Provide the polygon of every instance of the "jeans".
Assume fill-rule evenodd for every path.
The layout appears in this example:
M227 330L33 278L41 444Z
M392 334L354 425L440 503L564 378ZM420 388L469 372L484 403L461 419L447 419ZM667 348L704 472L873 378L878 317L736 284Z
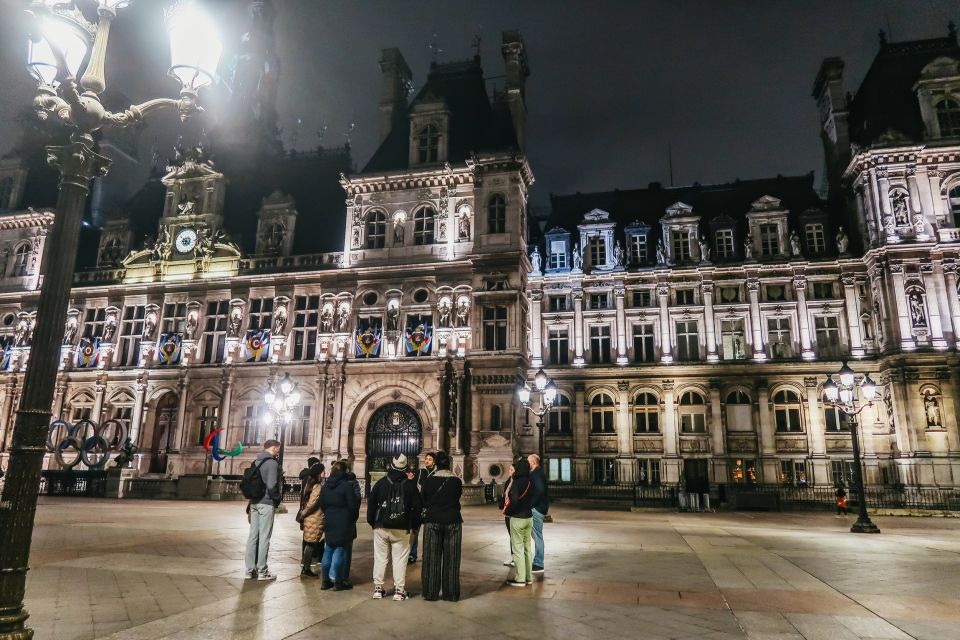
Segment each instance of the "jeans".
M520 582L532 582L532 536L533 522L532 518L524 518L510 517L512 553L516 572L514 580Z
M415 527L412 532L412 538L409 556L412 560L416 561L418 556L419 538L420 527Z
M343 571L344 551L345 547L332 547L328 544L325 545L321 563L323 580L328 581L341 582L345 580L348 575Z
M346 582L349 578L351 572L353 539L351 540L343 546L343 557L341 573L343 574L342 580Z
M532 509L533 530L532 535L535 548L532 565L539 567L544 567L544 548L543 529L544 515L539 512L535 509Z
M267 559L270 541L272 534L276 509L272 504L250 504L250 527L246 545L245 560L245 568L248 573L255 570L262 575L268 573Z

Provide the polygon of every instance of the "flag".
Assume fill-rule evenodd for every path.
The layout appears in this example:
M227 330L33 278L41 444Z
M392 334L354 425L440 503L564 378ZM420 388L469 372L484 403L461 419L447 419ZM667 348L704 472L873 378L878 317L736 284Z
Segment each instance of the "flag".
M381 343L381 323L379 318L369 318L366 322L358 321L358 326L355 333L355 356L359 358L365 358L378 357L380 353Z
M13 337L8 337L0 342L0 347L2 347L2 352L0 352L0 370L5 371L9 369L12 357Z
M432 328L429 316L423 317L416 315L408 316L408 321L404 339L406 354L415 356L426 355L430 354L432 342Z
M100 338L81 338L78 346L76 358L76 368L90 368L97 367L99 363L100 351Z
M158 342L157 349L157 357L159 365L175 365L180 363L181 357L181 334L173 333L162 334Z
M246 362L264 362L268 361L270 349L271 333L269 329L260 329L256 330L248 330L244 344L244 358Z

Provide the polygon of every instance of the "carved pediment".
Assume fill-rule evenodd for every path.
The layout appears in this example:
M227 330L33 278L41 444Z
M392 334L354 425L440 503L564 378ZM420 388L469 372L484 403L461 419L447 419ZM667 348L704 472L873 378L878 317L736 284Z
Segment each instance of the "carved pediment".
M677 202L666 208L666 217L669 218L693 216L693 206L682 202Z
M610 213L601 209L595 208L584 215L584 221L593 222L601 222L608 221L610 217Z
M751 207L751 211L773 211L781 209L781 200L769 195L765 195L752 203Z
M508 448L510 445L510 441L498 433L494 433L483 438L483 448Z
M960 75L960 60L946 56L940 56L929 63L924 67L921 73L921 77L925 79L949 77Z

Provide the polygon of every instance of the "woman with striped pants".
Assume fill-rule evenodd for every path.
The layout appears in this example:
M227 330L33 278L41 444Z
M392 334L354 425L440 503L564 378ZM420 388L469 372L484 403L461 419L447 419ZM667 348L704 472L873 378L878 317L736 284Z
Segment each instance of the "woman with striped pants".
M462 481L450 472L450 457L443 451L438 451L433 455L437 471L423 481L421 488L424 510L422 527L424 531L423 546L422 575L423 599L436 602L442 592L443 600L458 601L460 593L459 575L461 558L462 520L460 509L460 500L462 493Z

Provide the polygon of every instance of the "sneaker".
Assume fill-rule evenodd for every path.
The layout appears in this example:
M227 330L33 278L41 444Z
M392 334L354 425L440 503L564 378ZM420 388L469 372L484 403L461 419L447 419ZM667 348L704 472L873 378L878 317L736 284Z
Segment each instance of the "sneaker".
M256 570L251 570L246 572L245 579L257 579L257 575L258 575Z
M261 581L268 581L277 580L277 575L273 574L268 571L257 574L256 580Z
M307 578L314 579L319 578L319 575L308 568L301 571L300 578Z
M532 580L528 580L530 581L526 581L526 585L531 585L533 584Z
M533 565L532 568L532 572L535 573L544 573L544 568L543 566Z
M395 591L393 598L394 601L403 601L409 598L406 592L399 589Z
M384 591L383 587L379 586L377 586L374 591L373 594L373 599L383 599L384 595Z
M504 561L503 564L505 566L515 566L515 562L511 559L510 560Z
M349 590L353 588L353 586L351 583L344 581L336 581L333 588L335 592L336 591Z
M513 580L509 580L505 582L507 585L517 587L524 587L528 584L524 581Z
M334 587L335 585L333 581L328 580L324 580L321 585L321 590L328 590Z
M416 558L411 556L412 557L408 557L408 564L415 564L417 560Z

